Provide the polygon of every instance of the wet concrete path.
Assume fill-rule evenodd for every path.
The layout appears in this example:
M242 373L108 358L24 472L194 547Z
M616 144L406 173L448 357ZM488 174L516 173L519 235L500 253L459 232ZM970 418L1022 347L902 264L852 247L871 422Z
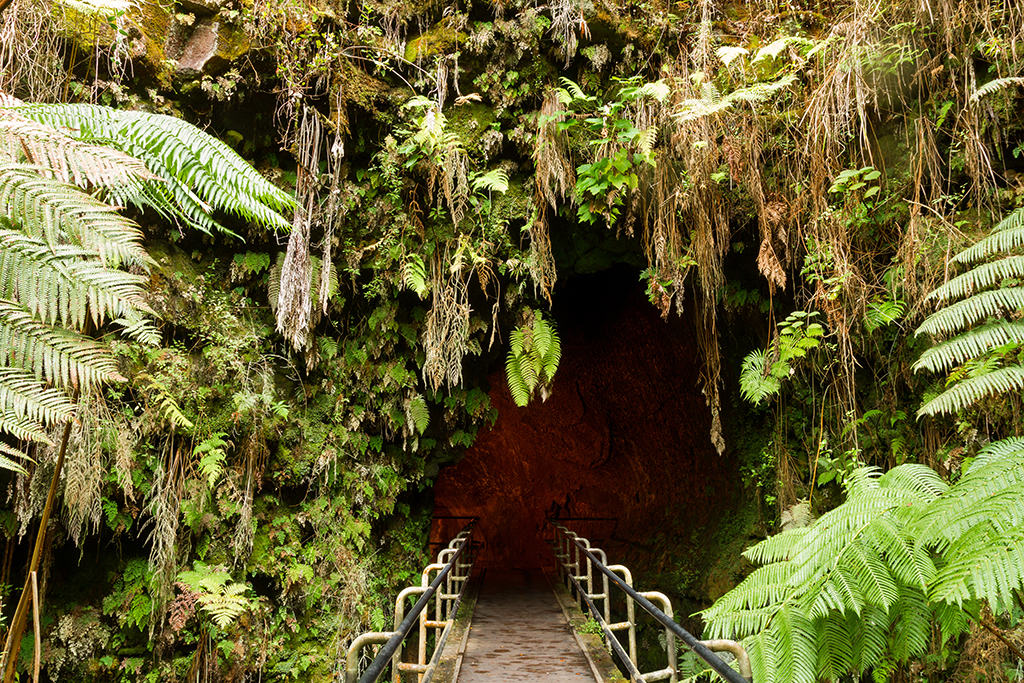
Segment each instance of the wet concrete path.
M595 683L595 678L559 606L553 591L544 574L538 570L499 570L488 569L484 575L457 683L495 683L507 681L529 681L533 683Z

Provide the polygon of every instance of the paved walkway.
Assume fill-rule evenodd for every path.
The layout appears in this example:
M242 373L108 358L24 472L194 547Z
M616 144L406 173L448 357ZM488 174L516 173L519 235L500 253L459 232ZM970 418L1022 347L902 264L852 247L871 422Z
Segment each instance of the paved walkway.
M539 571L510 570L502 571L488 569L483 578L457 683L497 683L507 681L529 681L533 683L596 683L593 674L569 627L546 577Z

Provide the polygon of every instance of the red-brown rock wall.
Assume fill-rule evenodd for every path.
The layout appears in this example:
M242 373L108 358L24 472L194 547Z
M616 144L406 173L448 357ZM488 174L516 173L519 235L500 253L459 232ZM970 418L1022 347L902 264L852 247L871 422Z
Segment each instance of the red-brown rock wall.
M581 534L604 538L613 561L624 561L634 547L659 534L691 538L696 531L712 529L720 515L733 501L734 483L727 455L719 457L709 440L710 414L700 390L701 361L691 324L675 315L665 322L647 299L633 271L578 277L557 293L554 310L562 343L562 359L549 400L518 409L512 401L502 372L492 374L490 397L499 414L493 428L484 430L463 461L442 471L435 487L436 514L480 516L476 537L485 543L481 559L489 566L536 567L554 562L543 542L546 516L616 518L616 523L577 524Z

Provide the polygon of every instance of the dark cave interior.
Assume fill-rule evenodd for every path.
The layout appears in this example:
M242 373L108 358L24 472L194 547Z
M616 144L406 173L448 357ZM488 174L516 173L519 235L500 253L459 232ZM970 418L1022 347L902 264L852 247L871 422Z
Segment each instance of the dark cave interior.
M636 268L618 266L596 273L574 277L556 290L553 311L562 345L562 360L549 398L520 409L513 404L502 369L490 375L490 398L499 415L492 428L485 428L462 461L441 471L435 487L435 516L479 516L474 539L482 544L479 560L487 567L520 568L551 566L555 562L543 539L551 536L546 518L571 519L567 524L606 549L612 561L641 561L648 565L714 532L736 503L741 487L728 451L720 457L708 438L712 418L701 391L701 360L691 319L673 314L665 321L648 301Z

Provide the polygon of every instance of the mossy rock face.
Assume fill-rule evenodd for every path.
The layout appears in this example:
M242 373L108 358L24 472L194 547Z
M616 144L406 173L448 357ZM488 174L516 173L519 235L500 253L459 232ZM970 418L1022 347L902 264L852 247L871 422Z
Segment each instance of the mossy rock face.
M406 48L405 59L411 62L440 55L450 54L458 50L458 46L465 43L468 39L468 34L462 31L457 31L451 26L449 18L445 18L426 32L409 41Z
M85 12L71 5L62 6L60 30L64 38L73 43L80 52L90 53L96 50L112 50L119 42L127 42L127 52L129 57L155 73L160 71L165 59L164 40L173 26L170 12L159 3L139 3L134 5L120 18L100 12Z
M194 77L198 75L216 75L226 70L230 63L244 55L250 49L250 41L244 30L239 26L221 21L214 16L195 20L192 26L177 24L167 37L167 55L177 61L176 74L185 77Z

